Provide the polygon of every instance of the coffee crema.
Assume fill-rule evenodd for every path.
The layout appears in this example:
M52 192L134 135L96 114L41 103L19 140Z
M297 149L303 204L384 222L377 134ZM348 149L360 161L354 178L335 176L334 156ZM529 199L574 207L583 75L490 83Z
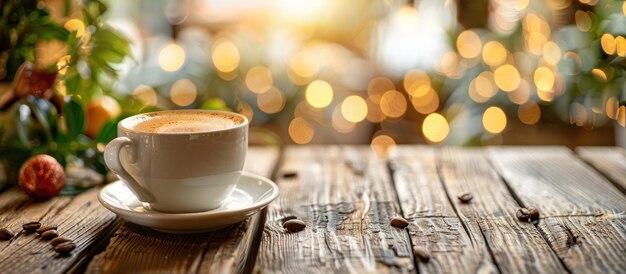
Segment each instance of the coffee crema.
M153 133L195 133L217 131L232 128L242 124L244 122L241 118L222 113L212 113L199 111L197 112L170 111L146 114L138 117L137 121L129 125L131 129L142 132Z

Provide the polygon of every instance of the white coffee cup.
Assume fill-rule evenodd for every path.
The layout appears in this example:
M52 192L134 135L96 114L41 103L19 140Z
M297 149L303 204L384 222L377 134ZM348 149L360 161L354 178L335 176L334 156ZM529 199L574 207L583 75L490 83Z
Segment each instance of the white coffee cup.
M239 180L246 156L248 137L248 121L245 116L235 113L220 111L198 110L172 110L140 114L124 119L118 123L118 137L110 142L106 147L104 154L106 164L135 194L140 201L147 203L154 209L165 212L182 213L207 211L219 207L231 193Z

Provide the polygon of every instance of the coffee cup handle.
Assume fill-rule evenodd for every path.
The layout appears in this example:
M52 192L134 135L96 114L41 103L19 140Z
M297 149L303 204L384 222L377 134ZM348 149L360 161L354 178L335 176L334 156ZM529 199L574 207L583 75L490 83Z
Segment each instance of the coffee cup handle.
M122 165L119 156L119 154L122 148L131 149L131 154L135 152L134 143L129 137L117 137L107 144L104 153L104 157L106 165L120 177L137 197L141 202L150 202L154 201L154 197L130 175ZM130 157L136 156L134 155Z

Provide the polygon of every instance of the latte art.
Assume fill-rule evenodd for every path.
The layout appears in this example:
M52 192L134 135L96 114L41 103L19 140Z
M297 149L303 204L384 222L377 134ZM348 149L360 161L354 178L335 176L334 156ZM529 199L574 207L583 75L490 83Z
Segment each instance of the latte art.
M195 133L217 131L236 127L244 122L241 118L225 114L215 113L208 113L200 112L196 113L190 112L177 112L152 113L141 117L131 128L137 131L151 133Z

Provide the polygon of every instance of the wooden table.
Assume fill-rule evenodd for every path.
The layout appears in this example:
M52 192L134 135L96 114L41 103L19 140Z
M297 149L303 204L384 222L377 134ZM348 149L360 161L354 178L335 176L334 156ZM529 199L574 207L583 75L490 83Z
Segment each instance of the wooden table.
M78 247L69 257L60 257L50 250L49 244L31 235L20 234L11 241L0 242L0 273L51 273L70 272L107 273L221 273L244 272L270 273L502 273L623 273L626 269L626 151L618 148L578 148L575 152L563 147L512 147L466 148L415 146L400 146L390 152L388 160L380 159L366 146L292 146L282 150L254 147L250 149L246 169L275 179L281 190L281 196L263 212L243 222L216 232L192 235L175 235L162 233L123 221L100 205L96 197L98 188L73 197L59 197L43 202L31 201L17 187L0 192L0 223L19 232L22 223L32 220L58 225L60 234L75 239ZM541 220L536 224L518 221L514 213L522 206L533 206L541 209ZM308 224L304 231L289 234L282 227L283 219L294 215ZM390 226L390 219L401 215L411 223L405 230ZM468 190L475 197L467 204L461 203L456 196ZM431 256L428 262L414 257L414 249Z

